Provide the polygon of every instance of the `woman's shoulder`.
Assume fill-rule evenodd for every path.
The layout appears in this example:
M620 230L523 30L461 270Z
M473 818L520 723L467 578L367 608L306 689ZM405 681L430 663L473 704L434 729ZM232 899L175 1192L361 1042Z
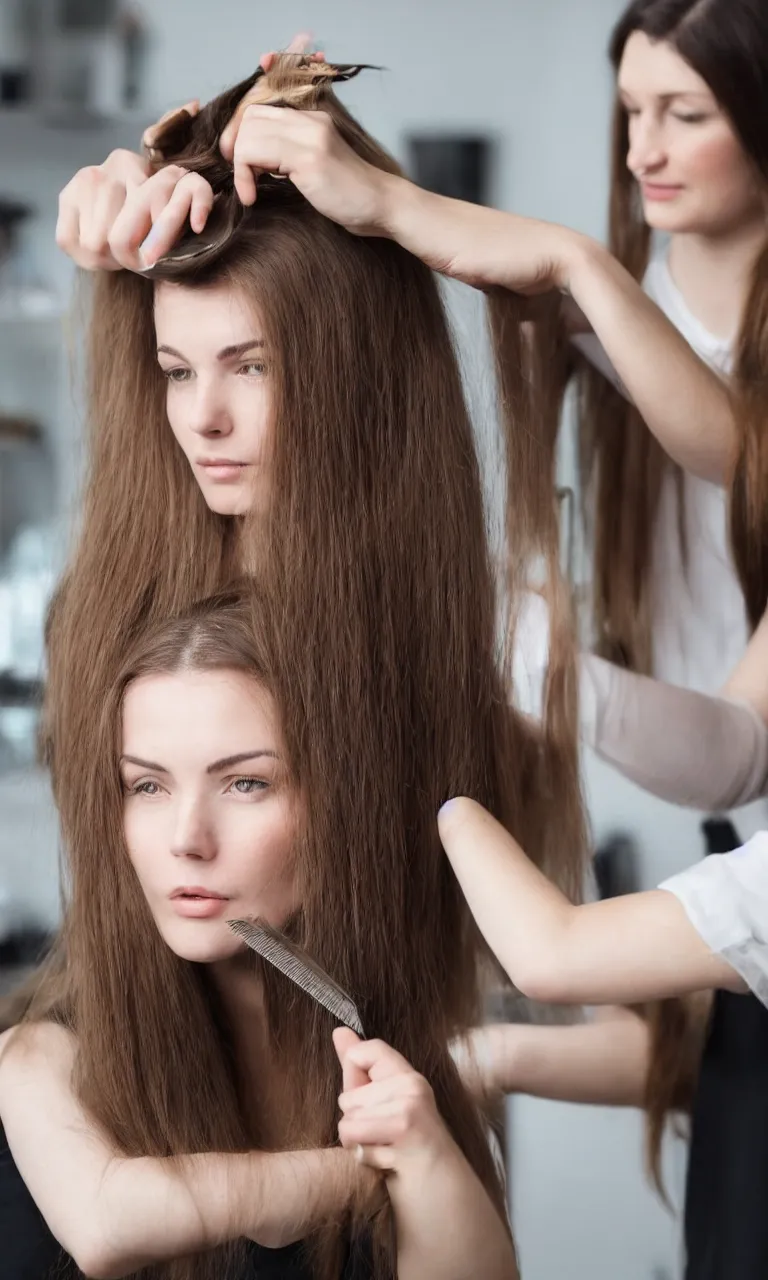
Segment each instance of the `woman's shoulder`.
M27 1083L35 1074L59 1078L70 1078L76 1050L75 1036L67 1028L50 1021L22 1023L3 1032L0 1036L0 1119L4 1102L17 1085Z

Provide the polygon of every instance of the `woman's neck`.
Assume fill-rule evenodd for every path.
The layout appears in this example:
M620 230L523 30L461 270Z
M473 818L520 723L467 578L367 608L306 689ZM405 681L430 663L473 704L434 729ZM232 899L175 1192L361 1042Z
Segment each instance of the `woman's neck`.
M720 236L709 236L681 233L672 235L668 259L670 274L691 313L714 337L732 341L738 334L756 259L766 242L768 231L765 216L761 216L753 221Z
M263 983L251 955L247 954L212 965L213 981L225 1011L232 1037L245 1108L260 1134L262 1145L280 1149L284 1108L282 1086L275 1067L267 1020Z

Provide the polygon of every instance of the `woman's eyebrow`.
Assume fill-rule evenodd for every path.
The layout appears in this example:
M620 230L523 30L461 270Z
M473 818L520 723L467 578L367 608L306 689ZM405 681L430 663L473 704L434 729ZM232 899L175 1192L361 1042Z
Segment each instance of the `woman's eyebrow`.
M217 354L216 359L223 362L243 355L252 349L265 347L264 340L255 338L238 344L229 345L221 349ZM162 344L157 347L157 354L167 354L184 362L189 363L186 357L178 350L168 344Z
M120 760L121 765L125 763L132 764L138 767L146 768L159 773L167 774L168 770L163 766L159 764L141 759L130 755L124 754Z
M269 757L275 759L279 758L277 752L267 749L256 749L221 759L216 761L207 767L206 771L209 775L237 765L246 761L262 757Z

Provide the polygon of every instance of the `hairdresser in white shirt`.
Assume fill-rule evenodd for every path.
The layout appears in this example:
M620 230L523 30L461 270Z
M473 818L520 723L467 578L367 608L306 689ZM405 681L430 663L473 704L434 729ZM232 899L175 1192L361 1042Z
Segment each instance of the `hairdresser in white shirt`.
M648 579L653 681L589 654L582 657L582 735L599 757L660 799L706 811L740 808L737 827L745 837L768 825L768 806L761 800L768 788L768 623L759 628L747 654L748 630L744 601L729 549L726 489L667 461L651 541ZM634 4L616 30L612 51L617 68L618 113L627 130L628 153L616 155L613 178L614 240L623 245L642 243L641 218L651 230L650 255L643 286L701 358L725 376L732 372L739 330L751 331L758 323L759 290L753 288L757 262L768 241L768 142L764 133L756 155L754 123L733 71L728 78L728 34L722 26L722 48L710 64L724 101L680 51L695 45L697 14L659 40L637 26L662 29L660 0ZM543 606L531 601L519 672L531 710L536 708L536 669L546 648ZM737 9L754 10L753 21L765 28L762 39L743 55L759 59L761 45L768 59L768 10L761 19L751 0L720 1L723 21L739 24ZM603 374L621 386L594 333L575 334L573 341ZM606 501L642 505L644 480L639 474ZM597 547L598 562L609 567L622 553L618 546ZM762 118L768 118L768 65L751 77L762 76ZM698 842L697 824L691 821L692 857Z

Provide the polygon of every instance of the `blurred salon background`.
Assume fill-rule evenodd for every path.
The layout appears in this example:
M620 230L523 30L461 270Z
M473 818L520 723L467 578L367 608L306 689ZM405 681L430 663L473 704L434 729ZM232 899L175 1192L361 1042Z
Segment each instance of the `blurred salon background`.
M342 90L344 102L423 185L603 236L608 189L608 144L612 87L605 45L624 0L475 0L470 7L456 0L285 0L269 6L254 0L144 0L0 0L0 988L28 963L59 916L56 822L45 778L35 764L35 733L43 670L43 619L76 516L81 450L77 386L78 330L72 265L54 245L58 193L79 167L102 162L114 147L139 148L142 129L166 110L196 96L205 100L254 69L261 51L282 47L297 30L309 30L332 60L380 64ZM507 1103L509 1195L525 1280L676 1280L680 1273L680 1226L646 1184L642 1163L642 1118L636 1111L572 1106L513 1096ZM700 850L699 815L665 806L588 757L584 763L596 847L628 887L648 887L694 860ZM487 462L489 501L494 504L493 420L479 299L468 290L451 286L450 299L464 355L468 388ZM669 1138L666 1181L674 1203L680 1204L684 1163L683 1146ZM574 460L565 449L562 461L562 488L576 489ZM570 543L565 520L565 548L579 577L578 546Z

